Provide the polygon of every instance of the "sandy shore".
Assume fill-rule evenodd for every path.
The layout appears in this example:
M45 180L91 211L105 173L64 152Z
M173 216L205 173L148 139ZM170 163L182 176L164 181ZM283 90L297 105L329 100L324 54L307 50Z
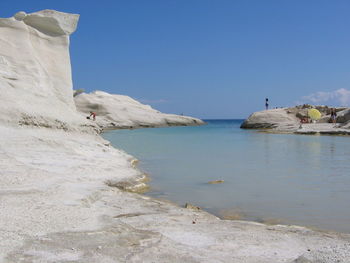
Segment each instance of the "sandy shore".
M0 254L0 262L349 262L350 254L350 235L337 233L316 232L303 227L289 226L272 226L251 222L222 220L205 212L182 208L169 202L157 200L135 193L126 192L108 185L128 184L133 185L142 184L142 173L132 166L133 157L110 146L108 142L96 135L41 128L24 128L0 126L1 177Z

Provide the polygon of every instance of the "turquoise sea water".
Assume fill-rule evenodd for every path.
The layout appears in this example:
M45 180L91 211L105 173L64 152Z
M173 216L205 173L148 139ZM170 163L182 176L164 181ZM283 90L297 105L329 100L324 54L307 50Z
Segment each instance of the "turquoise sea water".
M350 232L350 137L334 136L317 136L263 133L251 130L243 130L239 128L241 120L208 120L206 126L185 127L154 128L131 130L118 130L106 132L103 137L112 142L115 147L122 149L140 160L140 169L150 174L151 179L150 183L152 190L147 194L154 197L168 199L183 205L188 202L220 216L237 215L247 220L264 221L303 225L329 230ZM206 182L220 179L225 183L212 185Z

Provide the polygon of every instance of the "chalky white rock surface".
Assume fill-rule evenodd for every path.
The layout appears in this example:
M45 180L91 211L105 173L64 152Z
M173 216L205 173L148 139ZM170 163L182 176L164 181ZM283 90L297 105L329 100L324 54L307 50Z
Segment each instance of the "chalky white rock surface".
M300 122L294 114L289 114L285 108L281 108L279 109L274 109L256 112L252 114L246 119L242 125L243 128L275 128L282 125L285 126L294 126L296 125Z
M51 10L45 10L29 14L20 11L11 18L0 18L0 90L2 101L0 105L0 120L12 124L31 125L71 129L80 129L86 126L96 126L97 122L101 127L133 127L202 124L202 120L181 116L161 113L126 96L116 95L100 92L79 95L74 102L73 95L70 58L69 51L69 35L76 30L79 15L59 12ZM75 101L84 114L88 112L90 108L99 114L96 124L89 121L76 111Z
M84 125L95 126L75 111L72 95L68 43L68 35L75 30L77 16L48 10L31 14L17 13L16 18L0 19L0 48L1 56L0 79L1 97L0 121L0 262L10 263L17 262L246 262L250 263L293 262L347 262L350 257L350 236L346 234L320 232L293 226L271 226L250 222L231 221L221 220L205 212L182 208L169 202L157 200L119 189L133 186L142 187L144 175L133 166L135 160L131 156L110 146L108 142L93 132L87 133ZM14 51L16 47L24 49L29 54L18 54ZM57 61L63 62L62 67L52 68ZM140 117L135 123L150 123ZM127 106L126 112L131 111Z
M0 121L15 124L21 123L25 125L32 124L45 125L49 127L66 127L83 125L86 121L77 114L73 98L71 70L69 47L69 35L75 31L79 15L63 13L51 10L45 10L30 14L21 11L11 18L0 18L0 92L1 96L0 111Z
M204 123L199 119L171 114L164 114L152 108L148 105L144 105L128 96L123 95L111 94L101 91L97 91L88 94L84 93L78 95L74 98L77 108L84 116L88 116L90 111L97 113L96 123L101 127L106 128L124 128L147 127L174 126L175 125L200 125Z

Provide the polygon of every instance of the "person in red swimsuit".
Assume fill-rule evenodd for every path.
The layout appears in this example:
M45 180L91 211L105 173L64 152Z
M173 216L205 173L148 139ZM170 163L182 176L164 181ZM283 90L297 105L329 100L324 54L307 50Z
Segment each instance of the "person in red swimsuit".
M90 117L89 115L90 119L92 117L95 122L96 117L96 113L94 112L90 112Z

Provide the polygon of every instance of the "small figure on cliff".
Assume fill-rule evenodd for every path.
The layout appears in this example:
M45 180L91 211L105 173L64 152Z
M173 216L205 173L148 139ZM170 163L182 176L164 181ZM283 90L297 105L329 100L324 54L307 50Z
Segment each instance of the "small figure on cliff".
M331 119L332 123L334 123L335 125L336 121L336 116L337 118L336 110L337 109L333 108L331 110Z
M302 117L300 121L300 123L309 123L309 121L307 117Z
M91 116L92 118L95 122L96 117L96 113L91 111L90 114L91 115L87 117L87 119L91 119Z
M268 98L265 99L265 104L266 110L268 110L268 106L269 106L268 102Z

